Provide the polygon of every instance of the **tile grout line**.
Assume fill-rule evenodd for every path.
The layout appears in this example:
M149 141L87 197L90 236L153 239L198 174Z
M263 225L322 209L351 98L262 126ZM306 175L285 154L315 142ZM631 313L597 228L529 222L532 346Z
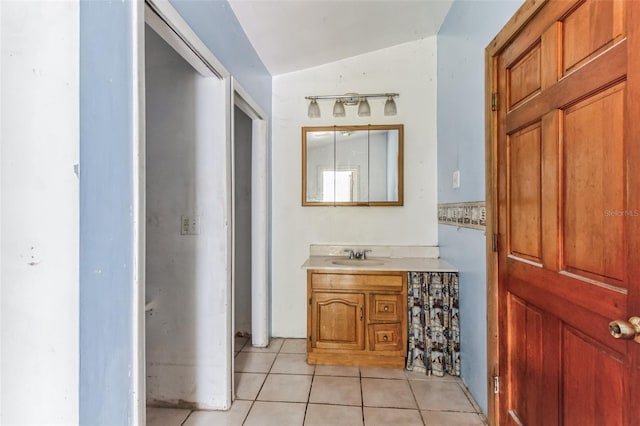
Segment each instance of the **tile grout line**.
M365 422L364 405L364 396L362 380L362 371L360 367L358 365L358 374L360 386L361 402L361 408L362 422L363 426L366 426Z
M360 386L361 405L360 403L362 425L366 426L364 395L363 383L364 379L380 380L381 382L389 380L404 380L409 387L416 408L394 407L387 407L398 410L406 409L409 411L418 410L420 421L423 426L428 425L426 415L421 409L417 399L417 393L419 389L414 388L411 384L424 381L420 379L412 380L406 373L401 377L376 377L377 373L365 374L359 366L356 375L344 375L340 370L335 374L318 375L317 370L318 365L315 365L311 374L284 372L279 373L273 372L276 362L281 354L295 354L299 352L282 352L288 339L284 338L281 345L273 352L269 351L274 357L267 370L263 381L260 385L254 397L246 400L234 399L234 401L246 401L251 403L241 422L242 426L246 424L251 413L259 399L259 395L263 390L269 377L274 377L280 375L310 376L311 381L305 404L302 422L303 426L308 418L308 412L311 403L310 399L315 383L315 378L327 377L332 378L336 377L343 378L357 378ZM443 383L450 382L456 383L472 407L473 413L477 415L482 424L487 425L486 419L477 403L464 383L459 377L452 380L436 380ZM248 354L257 354L261 352L250 352L245 350L251 347L248 339L241 347L236 356L244 351ZM191 417L197 410L190 410L179 426L185 426ZM439 410L435 411L446 413L468 413L459 409ZM352 405L336 403L325 403L328 405L337 406L352 407ZM247 372L238 370L235 374ZM294 403L286 401L282 403Z
M468 388L460 378L458 384L474 410L476 415L480 418L483 424L487 425L488 421L486 417L482 411L478 403L476 402Z
M312 391L316 373L317 365L315 365L314 368L311 382L307 399L307 402L305 406L305 412L303 417L303 421L301 426L305 426L304 425L306 421L308 411L310 402L310 396Z
M254 401L254 404L259 400L257 399L269 376L274 375L290 375L309 376L306 374L298 374L283 372L285 373L278 373L272 372L274 366L280 354L299 354L296 352L282 352L282 348L283 349L287 340L290 340L285 338L282 344L276 354L263 383ZM307 410L309 404L311 391L313 384L313 379L315 376L315 367L314 372L311 374L312 380L307 398L307 401L305 405L305 413L303 419L303 424L299 426L303 426L306 419ZM296 402L280 401L264 401L267 402L277 402L289 404L290 403L294 403ZM252 406L253 409L253 403Z
M405 377L406 379L415 403L416 404L416 408L423 424L424 425L426 425L426 422L419 404L414 390L412 385L411 384L411 380L407 377L405 372Z
M241 424L244 425L246 422L250 413L254 406L256 398L264 385L264 382L266 381L266 375L265 377L265 381L264 380L262 384L256 395L251 403L249 408L243 419ZM243 346L241 350L242 351L246 345L247 341ZM234 374L236 373L235 371ZM235 379L234 382L235 384ZM234 391L235 393L235 388Z
M283 343L278 350L275 357L268 370L265 376L265 378L252 401L248 411L243 420L242 425L244 425L248 418L258 399L259 395L263 388L275 363L275 361L280 353L281 350L284 345L284 340ZM271 345L271 338L269 343Z
M481 414L481 410L479 406L475 400L472 396L469 390L462 380L461 379L458 383L462 390L464 395L466 396L469 402L477 414Z
M187 421L195 411L196 410L191 410L189 413L180 425L180 426L184 426L185 425Z

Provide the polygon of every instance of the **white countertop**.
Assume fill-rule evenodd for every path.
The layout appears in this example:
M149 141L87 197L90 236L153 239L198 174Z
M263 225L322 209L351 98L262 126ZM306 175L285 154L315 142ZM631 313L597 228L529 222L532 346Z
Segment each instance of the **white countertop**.
M301 267L305 269L334 270L343 270L352 271L359 270L382 271L432 272L458 272L458 269L442 259L426 257L368 257L365 261L357 260L348 260L346 256L319 256L311 255ZM347 265L343 264L335 264L346 261Z

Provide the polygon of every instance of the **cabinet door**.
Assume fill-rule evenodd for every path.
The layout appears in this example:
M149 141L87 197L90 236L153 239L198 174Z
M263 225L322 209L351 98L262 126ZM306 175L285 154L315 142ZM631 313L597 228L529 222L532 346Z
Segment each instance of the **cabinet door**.
M311 305L312 313L312 347L322 349L333 349L364 350L364 304L365 298L364 294L352 293L313 292Z

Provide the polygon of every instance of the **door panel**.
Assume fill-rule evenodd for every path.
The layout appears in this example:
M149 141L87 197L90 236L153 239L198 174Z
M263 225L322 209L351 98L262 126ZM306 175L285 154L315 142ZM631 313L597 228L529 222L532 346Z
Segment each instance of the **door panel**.
M580 3L562 20L563 26L562 51L564 58L564 68L565 74L580 64L609 47L622 36L624 24L624 1L589 1Z
M623 235L624 190L623 135L624 82L588 98L565 110L564 117L564 218L563 222L564 236L564 264L566 269L579 275L620 286L624 278Z
M630 250L640 247L638 203L640 160L640 126L629 126L630 88L638 92L640 69L628 66L628 57L640 47L640 35L624 14L636 5L618 0L582 0L545 3L498 52L493 63L499 106L495 117L496 133L497 224L501 242L497 255L498 313L506 313L497 327L503 352L499 358L500 376L508 380L498 403L500 425L518 421L526 425L631 425L635 422L624 390L640 389L636 343L613 339L609 334L609 321L638 315L627 307L640 307L636 260ZM640 54L634 63L640 66Z
M626 67L627 43L623 40L610 49L606 54L598 56L577 69L569 76L561 79L557 82L509 113L506 117L506 132L512 133L528 123L534 122L545 114L554 109L561 109L583 97L587 94L596 92L626 78Z
M569 326L564 326L562 335L563 347L563 363L562 388L565 393L563 411L563 425L623 425L624 406L623 383L624 367L622 358L618 352L612 351L607 347L593 340L576 329Z
M541 127L539 122L510 136L508 141L509 159L508 167L509 183L509 244L511 254L538 262L541 261Z
M519 59L514 62L507 70L509 107L511 109L518 105L522 100L537 92L541 86L541 54L540 43L536 43L530 50Z
M529 305L523 300L512 295L509 299L509 322L514 330L509 346L510 375L511 393L510 410L525 424L541 424L541 415L543 411L543 398L544 393L543 384L543 358L541 353L543 333L542 328L543 313Z

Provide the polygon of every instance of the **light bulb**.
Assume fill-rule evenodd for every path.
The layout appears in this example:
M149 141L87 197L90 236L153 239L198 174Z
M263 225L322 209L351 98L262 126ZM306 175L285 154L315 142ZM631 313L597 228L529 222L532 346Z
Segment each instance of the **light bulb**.
M317 103L316 99L312 97L308 110L308 117L311 118L319 118L321 114L320 113L319 105Z
M333 116L336 117L344 117L345 115L345 110L344 105L342 101L342 99L338 98L335 103L334 105L333 112Z
M358 116L370 116L371 113L369 104L366 98L360 98L360 100L358 106Z
M387 116L395 115L397 114L397 110L395 102L392 96L388 96L384 108L384 115Z

